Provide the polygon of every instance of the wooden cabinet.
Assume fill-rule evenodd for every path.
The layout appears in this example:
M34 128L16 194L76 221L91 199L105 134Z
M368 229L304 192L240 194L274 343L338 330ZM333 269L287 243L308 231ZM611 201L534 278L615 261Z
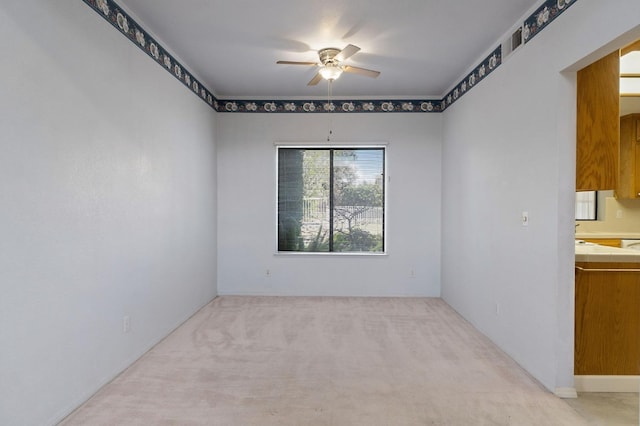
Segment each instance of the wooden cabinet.
M599 245L620 248L621 246L621 239L603 238L580 238L584 241L587 242L591 242Z
M629 199L640 198L640 114L630 114L620 118L620 176L618 186L616 193L616 198Z
M640 375L640 275L638 263L588 263L576 262L575 317L575 344L574 375Z
M619 164L619 70L619 51L616 51L577 72L577 128L576 187L577 191L596 190L609 190L617 188Z

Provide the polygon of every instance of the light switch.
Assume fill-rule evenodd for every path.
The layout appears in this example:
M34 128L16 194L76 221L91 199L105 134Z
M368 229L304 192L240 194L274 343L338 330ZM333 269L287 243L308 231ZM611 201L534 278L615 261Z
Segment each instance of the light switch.
M528 226L529 224L529 215L527 211L523 211L521 215L521 218L522 226Z

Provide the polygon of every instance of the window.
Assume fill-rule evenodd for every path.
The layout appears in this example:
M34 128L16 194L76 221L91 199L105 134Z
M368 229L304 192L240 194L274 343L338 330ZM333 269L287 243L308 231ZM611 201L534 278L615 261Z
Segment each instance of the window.
M586 191L582 192L576 192L575 211L575 220L596 220L597 202L596 191Z
M307 147L278 147L278 252L367 252L384 253L385 189L385 147L341 147L337 148Z

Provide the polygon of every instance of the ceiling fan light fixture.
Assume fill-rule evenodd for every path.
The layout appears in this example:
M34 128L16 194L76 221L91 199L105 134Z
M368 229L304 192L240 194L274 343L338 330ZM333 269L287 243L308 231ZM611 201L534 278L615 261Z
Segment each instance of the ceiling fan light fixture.
M335 80L340 77L343 71L340 67L333 65L326 65L322 67L319 70L320 75L325 79L331 81Z
M318 66L318 71L307 85L314 86L324 79L331 82L339 78L342 72L352 73L373 78L379 77L380 73L379 71L372 70L349 65L342 65L343 61L352 56L361 49L357 46L350 44L341 50L334 48L326 48L318 51L320 62L306 62L283 60L275 62L278 64L289 65Z

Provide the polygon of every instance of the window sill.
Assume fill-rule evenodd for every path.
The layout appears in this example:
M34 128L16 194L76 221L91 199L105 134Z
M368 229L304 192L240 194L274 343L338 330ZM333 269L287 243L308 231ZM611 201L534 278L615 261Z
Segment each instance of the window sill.
M375 252L296 252L290 251L292 252L275 252L273 256L282 257L300 257L298 256L307 257L335 257L333 256L341 257L345 256L350 257L384 257L388 256L388 252L383 252L379 253Z

